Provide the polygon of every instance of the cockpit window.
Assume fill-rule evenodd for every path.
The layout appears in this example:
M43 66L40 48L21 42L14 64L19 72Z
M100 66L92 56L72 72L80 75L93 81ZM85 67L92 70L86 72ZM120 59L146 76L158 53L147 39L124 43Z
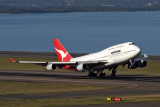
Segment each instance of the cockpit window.
M131 43L128 45L135 45L135 43Z

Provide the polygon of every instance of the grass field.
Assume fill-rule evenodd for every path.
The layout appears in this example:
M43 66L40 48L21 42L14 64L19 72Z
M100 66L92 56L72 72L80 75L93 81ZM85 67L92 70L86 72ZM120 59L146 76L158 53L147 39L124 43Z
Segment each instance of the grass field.
M117 75L119 74L134 75L132 74L139 75L145 75L160 76L160 62L148 62L148 66L143 68L132 69L128 69L127 64L125 67L119 66L117 70ZM32 64L26 64L12 63L9 59L9 57L0 57L1 64L0 65L0 69L9 70L26 70L45 71L45 66L40 66ZM26 60L33 61L57 61L57 59L45 58L27 58L19 57L21 58L16 57L13 59L17 60L21 60L28 61ZM54 71L65 71L69 72L69 71L61 69L58 69ZM105 71L109 76L111 72L107 72L109 71L107 70L105 70Z
M100 104L116 103L120 103L141 102L150 102L154 103L155 102L159 102L160 100L160 94L150 94L148 95L133 95L121 96L122 101L121 102L107 101L106 98L110 96L91 97L82 97L74 98L76 97L62 98L51 98L35 99L23 99L25 100L19 99L8 99L6 102L5 99L1 100L0 98L0 107L51 107L60 106L82 105ZM118 97L120 96L116 96L114 97Z
M29 82L24 82L6 81L0 81L0 87L1 85L0 92L0 96L3 96L1 97L0 98L0 107L49 107L56 106L73 105L77 105L81 104L83 105L92 104L92 101L94 101L93 105L94 104L99 104L104 103L104 100L101 100L105 97L92 97L83 98L79 97L80 98L75 97L59 98L48 98L30 99L18 99L10 98L12 99L7 98L3 98L4 96L9 95L18 95L39 94L62 92L70 92L94 90L99 90L103 89L108 90L106 89L111 89L120 88L118 87L105 86L89 85L75 84L71 84L47 83ZM84 101L86 102L83 102Z
M0 81L0 95L7 95L24 94L35 94L48 93L65 92L71 92L82 91L95 90L99 90L103 89L107 90L108 89L118 88L120 87L106 86L99 86L89 85L75 84L71 84L55 83L46 83L30 82L23 82L7 81Z

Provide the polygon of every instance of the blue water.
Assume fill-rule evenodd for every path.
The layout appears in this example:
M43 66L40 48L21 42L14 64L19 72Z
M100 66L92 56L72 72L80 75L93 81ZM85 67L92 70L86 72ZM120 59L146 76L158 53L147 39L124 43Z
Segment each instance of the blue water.
M55 52L52 40L57 37L69 52L82 53L90 53L94 52L99 51L112 45L130 41L134 42L141 48L144 53L151 55L160 55L160 11L156 12L149 12L97 12L75 13L55 13L33 14L0 14L0 51L22 51L45 52Z

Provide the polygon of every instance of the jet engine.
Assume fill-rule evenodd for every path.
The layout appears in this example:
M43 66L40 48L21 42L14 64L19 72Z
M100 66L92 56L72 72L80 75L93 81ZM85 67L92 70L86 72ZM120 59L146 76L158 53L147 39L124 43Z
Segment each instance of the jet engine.
M137 62L136 62L133 64L129 64L128 67L130 69L136 69L138 67L146 67L147 65L147 61L141 60Z
M48 64L46 67L47 72L48 71L57 69L56 68L56 65L54 64Z
M81 71L86 70L87 69L87 65L85 64L80 63L79 65L78 63L76 70Z
M147 61L141 60L140 62L139 60L138 66L141 67L146 67L147 65Z

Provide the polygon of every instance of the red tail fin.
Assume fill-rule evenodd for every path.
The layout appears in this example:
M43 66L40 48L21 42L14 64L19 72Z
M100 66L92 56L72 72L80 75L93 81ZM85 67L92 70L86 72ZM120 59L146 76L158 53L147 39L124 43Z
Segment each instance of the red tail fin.
M70 55L59 41L58 39L53 39L53 41L55 48L58 58L59 61L61 62L70 61L71 58L72 60L72 57Z

